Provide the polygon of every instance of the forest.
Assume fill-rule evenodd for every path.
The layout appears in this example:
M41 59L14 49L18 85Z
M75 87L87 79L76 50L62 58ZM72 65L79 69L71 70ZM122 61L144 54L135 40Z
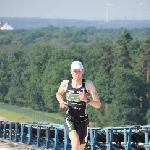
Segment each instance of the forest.
M49 26L44 28L27 30L23 29L19 29L11 31L0 31L0 99L0 103L10 103L10 104L22 107L29 107L35 110L39 110L51 113L58 113L63 116L66 110L59 109L59 105L55 95L62 80L71 79L70 70L70 65L72 61L77 60L82 61L85 70L84 77L85 78L93 81L99 95L102 105L101 109L95 109L88 104L88 110L90 121L95 122L95 125L103 127L108 126L133 125L138 124L145 125L150 123L150 107L149 109L150 100L149 96L150 90L150 28L140 28L128 29L124 28L114 29L97 29L93 27L78 28L76 27L65 27L61 28L52 26Z

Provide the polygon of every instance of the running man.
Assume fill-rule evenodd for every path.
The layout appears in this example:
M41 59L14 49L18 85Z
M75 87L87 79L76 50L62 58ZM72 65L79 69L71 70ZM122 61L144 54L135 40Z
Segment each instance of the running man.
M56 97L59 103L60 108L68 108L65 117L65 128L66 128L69 135L70 141L71 139L72 150L84 150L84 148L87 142L88 132L89 121L87 112L86 111L87 104L88 104L96 108L100 108L101 107L101 103L98 94L92 81L88 80L82 78L84 71L82 63L79 61L73 61L71 65L71 71L72 79L71 81L67 80L63 80L61 83L59 88L56 94ZM63 95L65 92L66 94L66 99L64 102Z

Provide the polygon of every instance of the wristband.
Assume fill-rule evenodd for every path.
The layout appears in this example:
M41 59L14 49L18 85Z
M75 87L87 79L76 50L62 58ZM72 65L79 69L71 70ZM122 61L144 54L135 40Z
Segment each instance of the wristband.
M87 99L86 103L88 103L92 100L89 98L88 98Z

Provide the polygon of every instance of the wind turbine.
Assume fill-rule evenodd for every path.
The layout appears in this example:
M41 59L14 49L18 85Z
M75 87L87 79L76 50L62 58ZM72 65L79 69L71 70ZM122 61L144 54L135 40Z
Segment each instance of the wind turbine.
M145 1L146 3L146 0L142 0L144 1L140 2L138 6L139 6L138 9L139 7L138 12L138 16L139 14L138 18L140 21L141 13L141 7L144 3Z
M114 4L111 4L109 3L105 0L106 5L107 7L106 18L106 22L108 22L108 7L110 6L114 6Z

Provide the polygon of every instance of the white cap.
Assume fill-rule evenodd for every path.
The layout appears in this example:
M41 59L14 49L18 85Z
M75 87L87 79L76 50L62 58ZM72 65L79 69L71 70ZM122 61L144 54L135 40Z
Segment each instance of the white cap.
M71 70L78 69L83 70L83 66L81 62L79 61L75 61L73 62L72 62L71 66Z

